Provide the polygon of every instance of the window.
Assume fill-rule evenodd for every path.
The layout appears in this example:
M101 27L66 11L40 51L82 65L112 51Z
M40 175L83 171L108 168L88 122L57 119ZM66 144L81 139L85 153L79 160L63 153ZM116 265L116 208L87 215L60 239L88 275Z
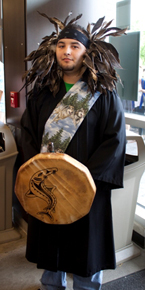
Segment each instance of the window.
M121 37L123 45L124 50L121 50L121 43L119 42L117 49L120 50L120 60L122 56L121 66L127 65L128 72L121 70L121 78L123 81L124 87L118 87L119 94L122 100L123 107L125 112L126 124L127 128L132 132L141 135L145 144L145 32L144 9L145 5L144 0L124 0L122 1L116 1L116 26L123 28L127 25L129 28L127 39L125 41L125 36ZM136 214L141 216L141 218L145 220L145 171L141 178L139 188L136 211ZM114 40L114 44L116 47L117 40ZM127 147L131 145L128 143ZM127 52L130 51L130 54Z

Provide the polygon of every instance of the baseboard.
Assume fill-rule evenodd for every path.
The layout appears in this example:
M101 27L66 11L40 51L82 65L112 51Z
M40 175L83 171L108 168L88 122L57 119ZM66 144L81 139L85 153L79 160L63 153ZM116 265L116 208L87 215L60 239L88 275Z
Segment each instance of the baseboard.
M141 235L135 231L133 230L132 240L138 245L142 248L145 249L145 237Z
M20 232L16 229L14 228L16 227L12 227L12 228L1 231L0 232L0 244L11 242L17 240L21 238L21 236Z
M116 264L118 265L123 263L136 257L140 255L141 253L140 249L132 243L129 245L128 246L116 251Z

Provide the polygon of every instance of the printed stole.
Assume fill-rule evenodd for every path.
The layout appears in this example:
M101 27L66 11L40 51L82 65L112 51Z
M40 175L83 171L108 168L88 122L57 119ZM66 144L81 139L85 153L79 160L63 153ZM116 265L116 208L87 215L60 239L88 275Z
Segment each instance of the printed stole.
M58 104L46 122L42 139L41 152L60 152L62 153L66 151L68 145L80 126L88 112L92 107L100 95L100 92L96 92L93 97L88 91L88 87L86 83L82 81L78 81L65 95L61 101Z

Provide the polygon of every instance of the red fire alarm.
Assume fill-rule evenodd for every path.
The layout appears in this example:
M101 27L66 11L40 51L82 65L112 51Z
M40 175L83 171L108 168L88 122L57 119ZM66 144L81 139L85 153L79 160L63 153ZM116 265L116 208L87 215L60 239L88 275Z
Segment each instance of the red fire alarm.
M10 101L11 107L15 108L19 107L19 92L11 91L10 94Z

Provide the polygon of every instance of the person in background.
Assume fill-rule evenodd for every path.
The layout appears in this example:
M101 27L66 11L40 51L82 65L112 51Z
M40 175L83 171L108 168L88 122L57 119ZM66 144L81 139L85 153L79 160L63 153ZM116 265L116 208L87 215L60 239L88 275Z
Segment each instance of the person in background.
M143 71L141 79L141 87L139 91L139 92L143 93L141 95L140 104L139 108L141 109L143 104L144 106L144 113L145 111L145 69L143 69Z
M112 21L106 23L103 17L93 24L88 24L87 30L76 24L82 15L79 15L68 22L71 12L63 23L55 17L51 18L43 13L42 15L55 25L56 31L45 37L37 50L32 52L25 60L33 62L30 70L23 76L27 78L26 85L34 84L34 88L30 91L26 109L21 119L22 135L22 144L25 162L39 153L49 142L53 143L55 152L63 152L71 156L86 166L89 170L95 182L97 190L90 212L78 221L68 225L58 225L46 224L29 215L28 220L28 228L26 258L31 262L36 263L38 268L45 269L41 278L41 290L48 290L65 289L67 284L66 273L73 273L73 286L74 290L83 289L101 290L102 280L102 270L116 268L113 233L111 201L111 190L123 187L123 177L125 154L125 146L126 142L124 113L120 99L116 91L116 84L118 77L114 67L120 67L119 55L115 48L104 40L109 35L120 36L126 31L115 27L110 27Z

